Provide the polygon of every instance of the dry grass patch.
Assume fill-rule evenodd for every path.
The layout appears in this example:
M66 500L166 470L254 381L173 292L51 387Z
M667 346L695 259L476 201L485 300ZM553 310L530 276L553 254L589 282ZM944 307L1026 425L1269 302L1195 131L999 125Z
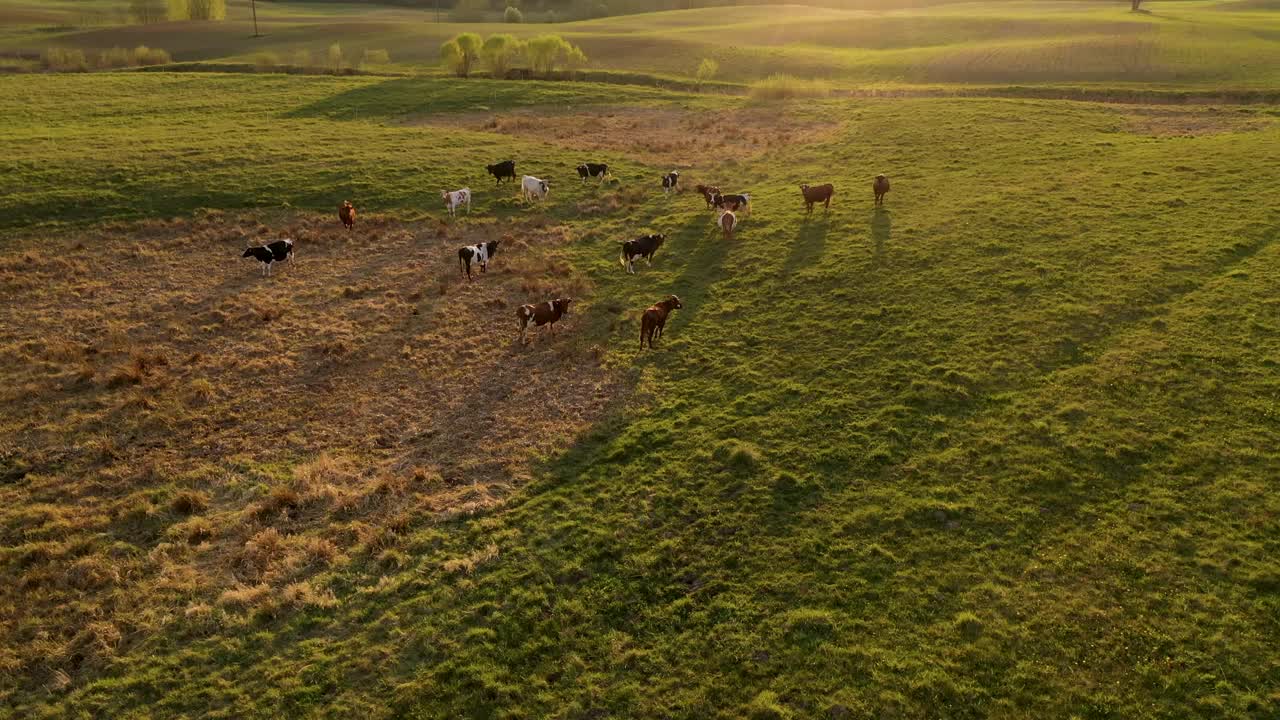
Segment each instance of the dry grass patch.
M777 108L745 107L713 111L611 106L571 111L542 107L499 113L470 113L430 116L412 121L419 124L440 125L503 134L549 142L592 155L604 153L611 157L620 155L648 163L687 167L696 159L721 154L742 160L799 142L814 143L833 137L839 126L795 112L781 112ZM624 199L615 209L628 203Z
M1272 117L1256 112L1250 108L1182 107L1135 106L1125 108L1121 114L1123 130L1134 134L1151 137L1194 137L1236 132L1256 131L1268 127L1273 121Z
M0 647L21 648L12 659L18 684L37 689L60 672L75 686L115 647L108 626L148 635L175 623L174 632L209 632L246 615L271 616L337 602L318 574L351 561L393 569L413 562L404 542L422 524L494 509L528 473L529 459L564 446L602 413L621 380L603 371L579 332L580 308L590 306L591 287L562 256L571 234L548 219L516 225L481 219L449 227L362 216L362 240L353 240L333 218L290 214L254 216L209 213L196 218L107 225L81 234L18 238L0 253L0 286L13 300L0 309L0 430L4 477L16 480L0 487L0 539L12 550L0 559L11 582L0 588ZM515 306L560 295L576 297L575 312L526 348L516 342ZM240 253L247 244L284 236L296 238L299 258L265 278ZM488 272L469 284L457 271L456 246L499 238L505 242ZM148 596L146 609L124 598ZM375 239L381 252L362 252Z

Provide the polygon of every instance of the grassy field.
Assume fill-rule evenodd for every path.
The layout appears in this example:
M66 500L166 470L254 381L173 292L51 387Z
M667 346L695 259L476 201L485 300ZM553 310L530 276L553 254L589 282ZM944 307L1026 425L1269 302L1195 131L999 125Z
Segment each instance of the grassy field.
M1279 176L1280 112L1271 107L1159 107L994 99L826 100L785 106L616 86L440 80L116 73L3 78L0 276L0 701L12 717L644 717L1259 718L1280 715L1280 501L1276 495L1280 342ZM733 244L719 238L697 194L661 195L656 178L676 166L687 184L713 181L756 198ZM568 322L526 348L515 345L514 306L561 294L577 298ZM482 165L509 156L554 184L547 204L531 208L485 179ZM248 242L287 233L299 238L299 259L264 281L238 251ZM638 312L669 292L684 299L656 352L636 350ZM624 275L615 241L649 231L669 233L652 266ZM460 280L453 247L496 237L505 245L486 277ZM830 180L838 190L831 211L805 218L796 185ZM477 192L473 216L445 221L437 191L467 184ZM594 157L614 166L617 184L579 185L571 166ZM331 215L345 197L362 210L357 232L347 236ZM885 210L873 210L869 182L880 171L894 179Z
M722 80L745 83L778 72L828 79L841 85L991 85L1024 84L1099 87L1273 89L1280 84L1280 13L1263 2L1151 2L1144 13L1131 13L1123 2L1004 2L914 7L889 2L868 10L842 10L796 6L716 8L617 17L571 23L511 25L435 23L429 10L319 3L262 3L258 13L265 37L253 39L247 4L232 4L227 22L119 26L86 19L87 6L105 14L124 6L100 1L83 5L51 5L20 0L0 12L10 20L0 35L0 51L37 53L52 45L96 50L144 44L169 50L177 61L251 61L258 52L272 52L286 62L300 49L321 57L331 43L341 43L350 59L358 59L366 49L386 49L399 71L434 71L441 42L459 31L510 32L525 37L552 30L584 48L593 69L639 71L675 78L691 76L704 56L719 60Z

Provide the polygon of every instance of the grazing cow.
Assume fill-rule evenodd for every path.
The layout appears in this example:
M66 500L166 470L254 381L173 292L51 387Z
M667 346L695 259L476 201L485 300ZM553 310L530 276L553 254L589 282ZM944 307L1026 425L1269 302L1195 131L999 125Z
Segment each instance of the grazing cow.
M509 178L514 182L516 178L515 163L513 160L507 160L495 164L486 166L487 171L494 176L496 180L496 184L500 184L503 178Z
M559 298L544 303L523 305L518 308L516 314L520 329L520 341L525 342L527 328L531 322L537 327L550 324L551 334L554 335L554 323L567 313L571 298Z
M523 176L522 181L522 197L526 200L531 200L535 197L540 200L545 198L549 190L549 183L545 181L532 176Z
M621 241L621 263L630 274L634 274L633 263L636 258L641 257L646 258L646 263L651 265L651 260L656 251L661 247L665 240L665 234L651 234L636 239Z
M732 241L734 236L734 231L737 221L735 213L725 208L721 213L717 223L722 230L726 240Z
M679 179L679 172L673 170L662 178L662 185L664 192L668 194L676 190Z
M643 313L641 321L640 342L642 350L647 340L649 348L653 348L653 340L661 337L667 318L672 311L684 307L676 295L671 295L651 306Z
M338 215L342 223L347 230L352 230L354 225L354 221L356 217L356 210L350 201L344 201L342 205L338 207Z
M446 208L451 216L456 215L454 211L465 204L468 214L470 213L471 201L471 192L468 187L455 191L442 191L442 199L444 200Z
M875 205L882 205L884 196L890 189L890 182L885 174L877 175L873 183L873 190L875 197Z
M834 188L832 184L828 183L823 185L815 186L804 184L800 186L808 214L811 214L815 203L824 202L824 209L829 209L830 202L834 192Z
M577 172L584 183L588 177L598 177L602 184L608 172L608 168L607 164L599 163L585 163L577 166Z
M712 202L713 207L723 210L727 210L736 212L740 209L745 209L748 215L750 212L750 194L718 194L713 197Z
M262 263L262 276L269 276L273 263L287 260L292 263L294 255L294 242L291 238L274 241L266 245L247 248L242 255L242 258L254 258Z
M720 188L717 186L708 186L700 184L695 186L695 190L703 196L708 210L714 206L714 198L720 194Z
M467 279L471 281L471 262L479 263L481 272L486 272L488 263L496 255L501 239L489 242L459 248L460 274L464 266Z

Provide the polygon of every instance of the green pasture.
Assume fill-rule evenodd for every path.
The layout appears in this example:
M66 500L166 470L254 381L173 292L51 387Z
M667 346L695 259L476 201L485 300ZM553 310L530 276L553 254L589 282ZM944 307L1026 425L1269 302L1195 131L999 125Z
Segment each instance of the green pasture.
M734 243L721 239L697 195L662 196L657 180L668 168L625 146L609 157L621 186L581 186L571 172L583 154L548 142L430 123L454 112L641 106L693 112L738 110L745 100L586 84L447 80L112 73L108 75L2 77L0 221L10 237L43 237L55 246L104 222L185 216L201 209L326 212L347 196L365 212L405 219L440 216L438 189L470 184L479 216L519 225L544 218L572 229L571 260L596 284L576 341L601 345L608 365L629 379L630 394L607 419L532 470L533 478L502 510L437 523L421 518L406 531L401 568L362 558L316 577L337 605L269 615L224 613L196 627L182 612L195 598L164 594L115 597L113 613L159 630L127 638L116 655L51 689L40 657L44 593L18 582L40 562L31 542L144 553L151 550L33 522L21 482L0 487L2 606L8 625L0 701L15 717L87 717L1260 718L1280 715L1280 494L1280 243L1279 115L1274 107L1184 108L1186 132L1152 128L1150 107L987 99L828 100L770 107L831 126L829 138L737 156L690 157L684 174L754 196ZM1153 5L1154 17L1135 20L1109 6L1053 5L1047 13L1151 28L1131 37L1195 37L1177 21L1222 12L1198 5ZM482 165L509 156L554 184L547 207L529 208L486 182ZM658 351L638 352L634 312L669 292L684 299ZM837 54L868 73L870 49L837 48L821 26L811 23L808 47L777 46L779 63ZM615 241L647 231L669 233L666 247L633 277L619 270ZM737 9L729 44L760 49L769 31L763 11ZM834 182L833 209L804 217L799 182ZM579 209L593 197L638 191L640 202L597 214ZM873 210L869 179L884 171L894 180L885 209ZM658 34L697 57L723 41ZM584 22L574 32L654 23L673 16ZM1025 37L1001 37L1000 52L1028 52ZM1245 85L1275 71L1228 69ZM1251 34L1245 19L1212 32ZM938 21L973 22L953 7ZM444 570L476 556L469 573Z
M1089 1L965 3L922 7L887 4L871 9L846 10L800 6L749 6L652 13L567 23L514 25L435 23L432 10L322 3L260 3L259 20L264 37L253 38L247 4L232 4L227 22L132 26L93 21L84 6L19 2L1 11L11 18L0 35L0 51L38 52L55 45L95 50L144 44L169 50L177 61L251 61L261 53L273 53L285 63L300 49L321 57L334 42L343 45L349 60L358 60L365 49L386 49L399 71L437 72L439 43L460 31L509 32L525 38L552 30L584 49L591 69L621 70L689 78L703 57L720 62L720 79L743 83L779 72L828 79L841 85L982 85L1033 84L1160 88L1272 89L1280 83L1280 16L1265 4L1238 2L1157 2L1141 13L1130 13L1127 4ZM121 8L99 0L88 5L110 15Z

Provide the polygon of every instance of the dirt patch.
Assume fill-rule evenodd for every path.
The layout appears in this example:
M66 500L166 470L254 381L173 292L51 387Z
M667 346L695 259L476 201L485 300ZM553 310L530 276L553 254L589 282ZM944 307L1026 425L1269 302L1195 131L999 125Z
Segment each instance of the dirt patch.
M1224 109L1208 108L1135 107L1126 109L1122 115L1124 128L1127 132L1150 137L1195 137L1225 133L1255 131L1267 127L1272 119L1248 109L1232 108Z
M719 154L740 159L758 156L768 151L799 143L821 142L834 136L839 129L838 124L816 119L785 108L773 107L748 107L715 111L611 106L568 111L551 108L538 108L499 113L474 113L432 116L414 119L413 123L462 128L482 132L492 132L543 141L603 156L622 155L642 162L674 167L688 167L696 159Z
M39 631L46 639L36 653L0 659L35 688L56 670L75 680L118 648L98 646L88 655L78 631L92 618L142 636L184 614L277 612L327 601L325 588L307 585L315 574L349 561L396 567L413 559L403 545L415 527L498 506L529 473L530 458L566 447L624 394L621 380L601 367L603 352L580 333L579 319L591 301L589 284L564 258L569 231L551 223L480 221L404 223L364 215L350 234L333 217L293 216L261 217L215 213L196 219L114 225L65 236L15 240L0 256L0 457L0 541L14 550L0 567L11 581L0 592L0 624L19 635L0 636L0 648L32 647L26 634ZM557 296L577 299L569 316L526 346L517 345L516 306ZM296 260L262 279L256 261L240 258L244 246L283 236L297 238ZM469 283L458 271L457 246L495 239L503 243L488 271ZM135 614L135 606L112 598L141 596L173 613Z

